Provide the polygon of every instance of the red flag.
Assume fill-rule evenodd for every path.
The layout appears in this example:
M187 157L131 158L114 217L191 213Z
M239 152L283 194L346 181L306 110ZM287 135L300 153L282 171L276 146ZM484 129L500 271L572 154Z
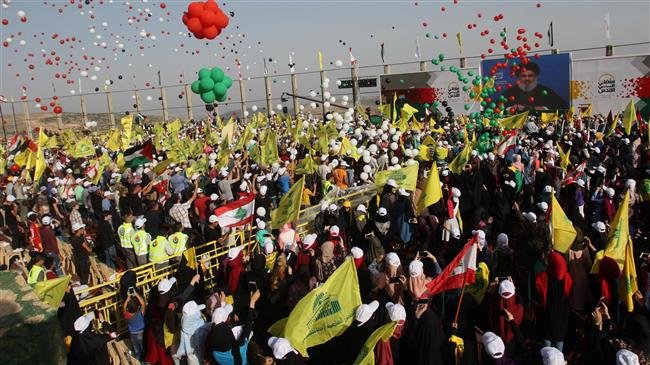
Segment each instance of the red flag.
M471 284L475 282L476 263L477 255L477 240L475 235L467 242L461 251L445 268L442 272L427 285L427 293L424 295L432 296L444 291L461 288L466 284Z

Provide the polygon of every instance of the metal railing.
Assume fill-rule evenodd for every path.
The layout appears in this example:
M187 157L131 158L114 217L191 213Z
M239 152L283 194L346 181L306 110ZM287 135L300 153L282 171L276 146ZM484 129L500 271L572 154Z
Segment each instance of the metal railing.
M236 81L230 89L228 100L217 107L215 111L226 116L233 114L243 118L255 106L259 105L256 109L269 113L280 103L294 113L299 110L300 104L297 97L286 98L280 97L284 91L296 95L306 95L312 90L318 92L316 98L321 101L316 111L324 114L328 109L325 104L323 83L328 76L334 79L352 79L352 89L330 88L330 94L335 97L351 94L351 106L358 105L366 97L374 102L381 86L362 89L358 88L358 78L375 77L381 74L390 74L396 67L399 73L405 72L426 71L430 61L419 60L376 65L355 65L347 67L329 68L319 71L306 71L250 77L243 77ZM127 112L136 112L145 114L152 120L166 121L178 117L185 119L202 118L206 113L204 104L194 102L199 98L191 93L190 84L160 85L154 87L119 90L112 90L109 85L94 92L78 93L74 95L59 95L56 103L63 108L63 113L39 120L47 122L56 122L58 129L64 129L73 123L77 126L92 120L99 122L97 128L102 130L115 126L120 116ZM18 100L11 98L0 106L7 134L23 131L30 133L34 120L30 115L30 108L35 104L34 100ZM648 46L650 42L641 42L566 50L563 51L593 55L595 51L605 49L605 56L613 56L613 49ZM447 64L458 62L461 67L477 67L483 57L478 56L452 57L447 58ZM264 90L264 98L250 98L249 90ZM558 49L546 49L535 52L539 54L557 53ZM493 54L486 58L499 58L504 54ZM40 102L46 106L52 100L48 99ZM179 96L168 98L169 95Z

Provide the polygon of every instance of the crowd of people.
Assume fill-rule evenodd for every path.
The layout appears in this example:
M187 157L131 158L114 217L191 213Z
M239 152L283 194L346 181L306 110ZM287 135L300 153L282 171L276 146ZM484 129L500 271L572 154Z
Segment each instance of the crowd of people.
M359 113L320 118L302 114L296 120L257 116L252 123L235 122L234 138L224 144L226 128L217 120L190 121L177 132L179 138L202 142L208 165L201 171L194 170L199 158L169 162L171 146L164 143L171 138L151 123L139 126L141 144L149 138L163 140L152 160L130 168L118 165L120 150L111 150L102 136L91 136L97 152L91 156L75 159L64 146L45 148L46 168L38 181L32 181L32 172L15 164L10 150L2 180L4 250L29 251L32 259L23 270L20 260L12 260L5 269L25 273L29 285L68 274L61 263L60 245L72 245L75 274L58 312L67 345L69 364L107 364L110 326L81 311L72 287L88 284L91 256L120 273L118 318L126 319L131 357L148 364L353 364L373 330L391 321L399 323L389 340L380 340L373 350L377 364L641 364L650 362L650 330L648 280L648 182L650 178L650 160L646 122L638 121L628 136L621 123L594 116L545 123L532 114L513 139L499 127L456 117L423 118L420 125L401 126L387 118L375 124ZM363 304L356 309L353 324L343 333L301 355L288 339L271 336L267 328L288 315L305 294L322 285L350 255L354 259ZM606 249L615 229L614 219L628 193L629 229L634 248L638 285L630 313L618 296L621 269L615 264L592 271L598 252ZM442 272L472 237L478 241L476 281L461 289L430 295L426 286ZM319 209L304 232L297 230L297 222L283 222L279 227L272 224L271 213L300 178L305 180L299 206ZM223 227L215 210L250 193L255 194L254 220L248 226ZM576 238L566 254L555 250L549 224L553 195L576 230ZM178 265L175 273L145 293L137 286L134 268L152 262L158 265ZM189 260L184 251L210 241L228 250L215 267ZM413 189L391 178L376 189L374 182L379 172L417 165L417 188ZM435 204L416 209L430 173L439 173L442 196ZM263 134L275 131L277 154L272 162L258 155ZM251 247L231 246L229 238L237 231L247 231L253 226ZM364 186L371 192L363 202L345 200L347 190ZM88 174L93 162L106 154L111 160L97 178ZM459 168L453 163L469 143L473 145L470 157ZM216 142L208 135L222 129Z

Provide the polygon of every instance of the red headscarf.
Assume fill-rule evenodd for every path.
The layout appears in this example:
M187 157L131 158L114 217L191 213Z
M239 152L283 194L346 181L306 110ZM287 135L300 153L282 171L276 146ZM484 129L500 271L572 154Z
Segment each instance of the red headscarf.
M563 295L568 298L570 294L573 282L568 270L566 261L562 255L558 251L553 251L548 255L546 271L539 273L536 278L536 287L540 296L540 303L544 308L546 304L547 292L548 276L564 283Z

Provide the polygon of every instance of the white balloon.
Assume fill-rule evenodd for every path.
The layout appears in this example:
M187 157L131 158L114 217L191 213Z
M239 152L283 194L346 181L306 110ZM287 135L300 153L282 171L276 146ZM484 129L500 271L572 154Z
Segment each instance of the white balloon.
M73 88L71 91L70 89L70 94L73 95L77 94L76 93L76 92Z
M98 72L102 69L100 67L96 66L95 65L94 70L96 72Z
M326 117L327 120L331 120L333 118L332 114L327 114Z
M336 97L332 96L329 98L330 103L331 102L332 103L336 102Z
M372 168L368 165L364 165L363 167L363 171L367 173L371 173L372 172Z
M26 41L24 40L20 40L19 43L21 45L25 45L26 43Z
M340 103L344 106L347 106L348 102L347 101L343 101Z
M317 107L316 103L315 102L311 102L310 105L310 106L312 109L316 109Z
M398 149L398 144L395 142L391 142L390 147L390 149L395 151L396 150Z
M255 105L254 104L251 108L252 111L254 112L258 110L258 107Z
M25 17L26 15L25 11L21 10L20 10L17 12L17 16L20 18Z
M336 82L337 86L341 86L342 85L342 81L341 80L337 80Z
M301 104L299 107L299 110L302 110L300 111L304 110L305 106Z
M244 111L244 117L248 117L249 116L249 112L248 111Z
M331 95L329 91L325 91L323 94L323 95L325 99L329 99Z
M35 105L35 109L36 107L37 109L41 107L41 104L40 103L36 103Z
M323 104L326 108L330 107L330 103L327 101L326 100Z
M343 95L342 98L342 100L347 102L349 99L350 98L346 95Z
M335 64L337 67L341 67L343 64L344 63L340 60L336 60L335 63Z
M105 80L105 85L110 85L110 80Z
M376 153L378 150L378 149L377 145L373 144L371 144L368 149L372 154Z
M325 83L329 83L330 81L330 79L329 78L325 78L324 81Z
M148 101L152 101L153 97L152 99L152 96L146 96L146 100Z
M369 174L364 172L363 171L360 175L361 180L363 181L367 181L369 177Z
M363 158L362 158L365 164L366 163L370 163L371 159L369 156L363 156Z
M317 93L316 92L312 90L312 91L309 92L310 97L316 97Z
M97 76L96 75L93 75L89 78L93 81L96 81L97 80Z
M276 107L277 110L280 111L284 108L283 107L282 104L277 104Z

